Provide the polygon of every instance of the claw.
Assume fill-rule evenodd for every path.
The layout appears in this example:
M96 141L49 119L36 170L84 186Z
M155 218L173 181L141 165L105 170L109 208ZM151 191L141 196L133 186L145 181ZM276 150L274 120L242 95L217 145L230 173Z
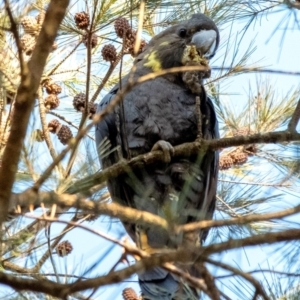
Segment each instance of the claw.
M152 148L151 151L160 150L163 152L164 160L164 162L169 163L171 160L171 156L175 155L174 154L174 149L172 145L168 142L163 140L159 140L161 141L156 142Z

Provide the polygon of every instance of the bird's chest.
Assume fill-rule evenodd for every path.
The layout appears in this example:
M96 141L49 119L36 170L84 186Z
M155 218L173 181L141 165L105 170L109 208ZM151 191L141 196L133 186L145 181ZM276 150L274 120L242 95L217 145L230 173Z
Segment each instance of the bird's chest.
M157 140L164 140L169 142L173 145L177 145L186 142L192 141L196 138L197 123L195 105L195 96L184 89L172 83L164 81L160 82L150 82L133 91L124 99L125 117L125 128L128 139L128 145L130 149L135 149L139 148L145 151L149 151Z

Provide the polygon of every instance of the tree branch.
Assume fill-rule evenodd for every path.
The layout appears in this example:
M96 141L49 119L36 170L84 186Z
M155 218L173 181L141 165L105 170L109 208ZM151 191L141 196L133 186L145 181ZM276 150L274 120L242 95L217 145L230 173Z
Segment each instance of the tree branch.
M15 204L15 206L19 205L24 208L30 204L32 204L37 207L42 203L50 206L54 204L62 208L76 208L88 212L101 215L106 215L114 218L118 218L129 223L156 227L178 234L201 230L210 228L245 224L273 219L277 219L292 215L300 212L300 205L280 211L271 213L263 214L251 215L224 220L206 220L182 225L170 224L164 219L151 213L120 205L116 203L105 203L94 201L87 201L84 196L76 194L76 195L63 194L59 195L53 192L44 192L36 193L30 189L25 192L20 194L14 194L12 200Z
M57 33L60 24L65 14L66 9L70 0L52 0L49 5L41 31L31 58L27 65L23 70L21 74L21 83L18 89L14 108L15 110L11 126L11 130L3 156L0 171L0 204L1 208L0 213L0 224L6 219L9 204L9 200L17 169L23 143L25 136L30 115L36 96L36 92L38 88L46 61ZM8 9L8 3L6 0L6 8ZM14 23L11 17L11 23Z
M233 273L242 277L251 283L255 288L259 295L260 294L264 300L269 300L269 298L259 281L257 280L252 276L248 273L246 273L242 271L227 264L220 262L214 260L209 258L205 258L205 261L218 267L220 267Z
M256 143L278 143L286 141L287 142L300 140L300 135L296 132L279 131L277 132L273 132L262 134L257 134L246 136L241 136L226 138L211 140L205 140L182 144L174 147L174 157L182 156L184 157L188 157L194 154L197 154L201 151L212 150L216 150L221 148L225 148ZM159 161L164 161L163 153L160 151L154 151L137 156L126 162L125 161L121 161L102 171L78 181L66 191L70 194L84 191L111 178L114 178L125 173L130 169L141 168Z

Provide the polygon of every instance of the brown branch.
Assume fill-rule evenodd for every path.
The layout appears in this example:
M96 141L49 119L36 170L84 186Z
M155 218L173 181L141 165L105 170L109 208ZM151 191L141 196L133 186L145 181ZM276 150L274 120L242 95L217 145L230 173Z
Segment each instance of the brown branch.
M233 273L242 277L246 280L250 282L255 288L259 295L261 295L263 299L268 300L270 299L264 290L262 286L258 280L257 280L252 276L248 273L246 273L240 270L229 265L209 258L205 258L205 261L218 267L220 267Z
M40 117L43 133L45 140L47 146L51 156L54 161L57 155L52 142L50 136L47 124L46 117L46 111L43 98L41 85L38 90L37 96L39 104L39 109Z
M141 270L147 270L157 266L163 266L164 263L168 263L172 261L183 262L181 263L193 262L200 257L205 261L205 258L214 253L237 248L265 244L271 244L280 242L300 239L300 230L292 229L286 231L257 235L257 236L241 239L230 240L226 242L216 244L205 247L197 247L185 249L181 249L176 251L171 249L166 253L157 253L150 257L143 258L135 264L119 271L108 274L108 275L64 285L48 281L38 281L16 278L15 277L4 273L0 273L0 282L8 285L18 290L27 289L34 291L47 293L51 295L65 299L67 295L95 287L99 287L105 285L119 282Z
M235 249L243 247L253 246L267 244L269 245L281 242L285 242L295 240L300 240L300 229L290 229L288 230L284 230L279 232L275 232L257 235L241 239L232 239L225 242L220 243L207 246L199 250L201 254L207 257L212 254Z
M197 277L192 276L186 272L178 268L171 263L165 262L167 263L162 264L163 268L164 268L170 272L178 276L187 282L192 286L201 290L207 294L208 295L210 295L210 292L207 286L204 284L203 279L195 278Z
M120 205L116 203L103 203L95 201L87 201L84 196L64 194L59 195L52 192L44 192L36 193L31 190L28 190L21 194L14 194L13 201L18 205L25 207L31 204L38 206L43 203L50 206L54 204L62 208L68 208L72 207L96 214L101 214L120 219L127 222L143 225L158 227L165 230L169 230L177 234L184 232L191 232L210 228L245 224L273 219L278 219L295 214L300 212L300 205L280 211L271 213L263 214L251 215L224 220L206 220L182 225L178 225L171 228L166 220L158 216L151 213Z
M242 67L211 67L212 70L221 71L228 71L232 73L233 72L245 73L256 72L263 73L280 74L285 75L300 76L300 72L289 71L285 71L272 69L265 69L261 67L254 67L250 68Z
M71 226L75 228L75 227L80 228L84 230L94 234L109 241L119 245L123 247L126 247L125 244L116 239L115 239L108 235L97 230L91 228L87 226L81 224L77 222L64 220L56 218L44 216L43 217L39 217L32 215L28 215L28 214L23 217L51 223L57 223L66 224ZM82 221L83 221L88 217L86 217L81 220Z
M91 71L92 47L91 45L92 33L91 29L86 32L87 37L86 52L87 56L86 75L85 99L85 106L83 112L82 110L82 114L79 126L80 131L83 127L87 119L87 117L89 113L89 93L90 87ZM70 156L67 164L65 178L69 177L71 172L71 170L75 161L77 152L78 150L79 142L74 145L74 146L71 150ZM94 16L95 16L95 12L94 10L92 20L91 27L93 26Z
M70 231L71 228L73 228L73 225L69 224L67 224L60 234L57 236L51 244L49 248L45 252L36 264L31 270L31 272L38 272L42 266L51 255L52 254L52 250L55 249L55 248L68 231Z
M276 143L294 141L300 140L300 134L293 132L279 131L277 132L273 132L262 134L257 134L246 136L241 136L211 140L203 140L200 142L186 143L174 147L174 157L182 156L184 157L188 157L194 154L198 154L200 151L204 152L209 149L214 150L221 148L251 144L256 143ZM150 165L159 161L165 161L161 151L153 151L148 153L137 156L126 162L125 161L121 161L102 171L78 181L66 191L69 193L74 193L81 192L105 181L111 178L114 178L122 174L126 173L128 169L143 168L147 165Z
M64 194L59 195L53 192L43 192L37 193L34 191L29 189L23 193L13 195L13 202L23 208L27 207L31 204L37 207L42 203L50 207L54 204L63 209L73 207L88 212L110 216L116 218L120 217L123 221L134 222L138 224L147 224L168 230L169 226L166 220L151 213L141 211L114 203L97 203L97 201L87 201L84 196Z
M258 269L260 270L247 271L246 273L252 274L255 273L262 273L267 272L269 273L281 275L295 277L300 277L300 273L296 273L290 272L279 271L267 269ZM228 277L236 276L239 274L226 274L228 275L222 275L214 277L217 279L229 278Z
M38 217L34 216L26 215L26 217L46 222L61 223L66 224L73 227L78 227L103 238L109 241L119 245L125 249L125 254L133 255L141 257L149 257L149 254L142 250L138 248L134 245L126 241L121 243L119 240L115 239L108 235L97 230L95 230L87 226L72 221L62 220L56 218L46 217ZM178 268L170 263L166 263L161 265L167 270L179 276L183 279L188 282L193 286L200 289L209 295L211 292L207 290L207 289L201 280L192 276ZM25 269L27 274L33 271L30 269ZM123 254L121 258L125 258Z
M60 24L65 14L69 0L52 0L49 5L41 31L31 58L27 65L21 73L21 82L18 89L14 109L15 109L12 121L10 134L8 138L7 144L3 154L0 172L0 204L1 208L0 213L0 224L6 219L9 203L9 199L17 170L22 147L26 133L27 127L39 84L41 79L43 70L45 65ZM6 7L8 10L7 0L6 1Z
M214 278L207 269L205 265L202 263L200 263L200 266L196 266L199 271L201 272L201 276L204 280L206 284L208 292L209 297L210 295L211 300L220 300L220 292L215 283L215 279Z
M256 222L269 220L274 219L280 219L284 217L292 215L300 212L300 205L294 206L296 207L286 209L281 211L263 214L255 214L244 216L234 218L225 220L208 220L191 223L177 226L176 230L179 232L192 232L194 231L212 228L235 225L242 225Z
M91 99L91 102L95 102L100 93L110 77L112 73L122 58L123 57L123 53L120 53L117 57L117 58L110 66L107 72L102 80L102 81L95 92Z

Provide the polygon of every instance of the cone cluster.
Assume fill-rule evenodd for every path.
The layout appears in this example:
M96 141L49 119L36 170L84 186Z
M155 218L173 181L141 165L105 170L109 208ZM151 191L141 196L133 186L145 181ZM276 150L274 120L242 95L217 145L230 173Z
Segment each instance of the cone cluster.
M53 80L49 79L48 79L43 82L43 85L48 95L44 100L44 104L47 109L51 110L55 109L59 106L60 102L60 101L57 95L60 93L61 93L62 89L61 86L51 81Z
M49 132L50 132L57 135L58 138L63 145L66 145L68 142L73 136L73 135L70 129L67 125L63 125L56 119L52 119L48 124L48 128Z
M91 48L95 48L96 47L98 42L98 38L96 34L93 33L91 36L90 42ZM84 34L82 38L82 40L85 46L87 47L88 43L88 34Z
M137 36L137 31L133 30L130 25L127 19L123 17L120 17L115 20L114 27L117 36L123 39L124 52L133 55L131 56L135 56L142 52L145 46L146 46L146 42L142 39L140 43L140 48L139 48L137 53L134 53L134 46L136 42Z
M75 14L74 19L75 22L77 27L82 30L87 30L89 26L90 22L89 14L85 12L80 12Z
M251 156L257 153L258 149L256 145L254 144L249 144L242 146L238 147L234 150L223 154L220 157L219 163L219 167L221 170L225 170L230 168L235 165L241 165L247 162L249 156ZM246 136L250 134L253 134L253 130L248 126L244 126L233 130L233 136Z
M37 37L40 31L45 18L45 13L46 12L42 11L35 17L31 16L26 16L22 18L21 23L22 26L24 31L24 35L20 38L21 46L26 55L31 55L35 47ZM56 45L55 41L52 47L52 51L54 51L57 47L57 43Z
M103 47L101 51L103 59L106 61L112 62L116 61L117 57L117 52L115 46L111 44L108 44Z
M235 165L241 165L247 162L248 158L248 154L245 152L243 147L239 147L235 149L235 150L228 153L226 153L220 156L219 165L220 170L225 170L230 168Z
M84 112L85 108L86 93L78 93L73 99L73 107L74 107L76 111ZM97 109L97 105L95 103L91 102L89 102L88 105L89 118L91 119L94 114L95 114Z
M58 244L56 248L57 254L61 257L66 256L72 252L73 248L70 242L66 240L67 241L64 241Z

